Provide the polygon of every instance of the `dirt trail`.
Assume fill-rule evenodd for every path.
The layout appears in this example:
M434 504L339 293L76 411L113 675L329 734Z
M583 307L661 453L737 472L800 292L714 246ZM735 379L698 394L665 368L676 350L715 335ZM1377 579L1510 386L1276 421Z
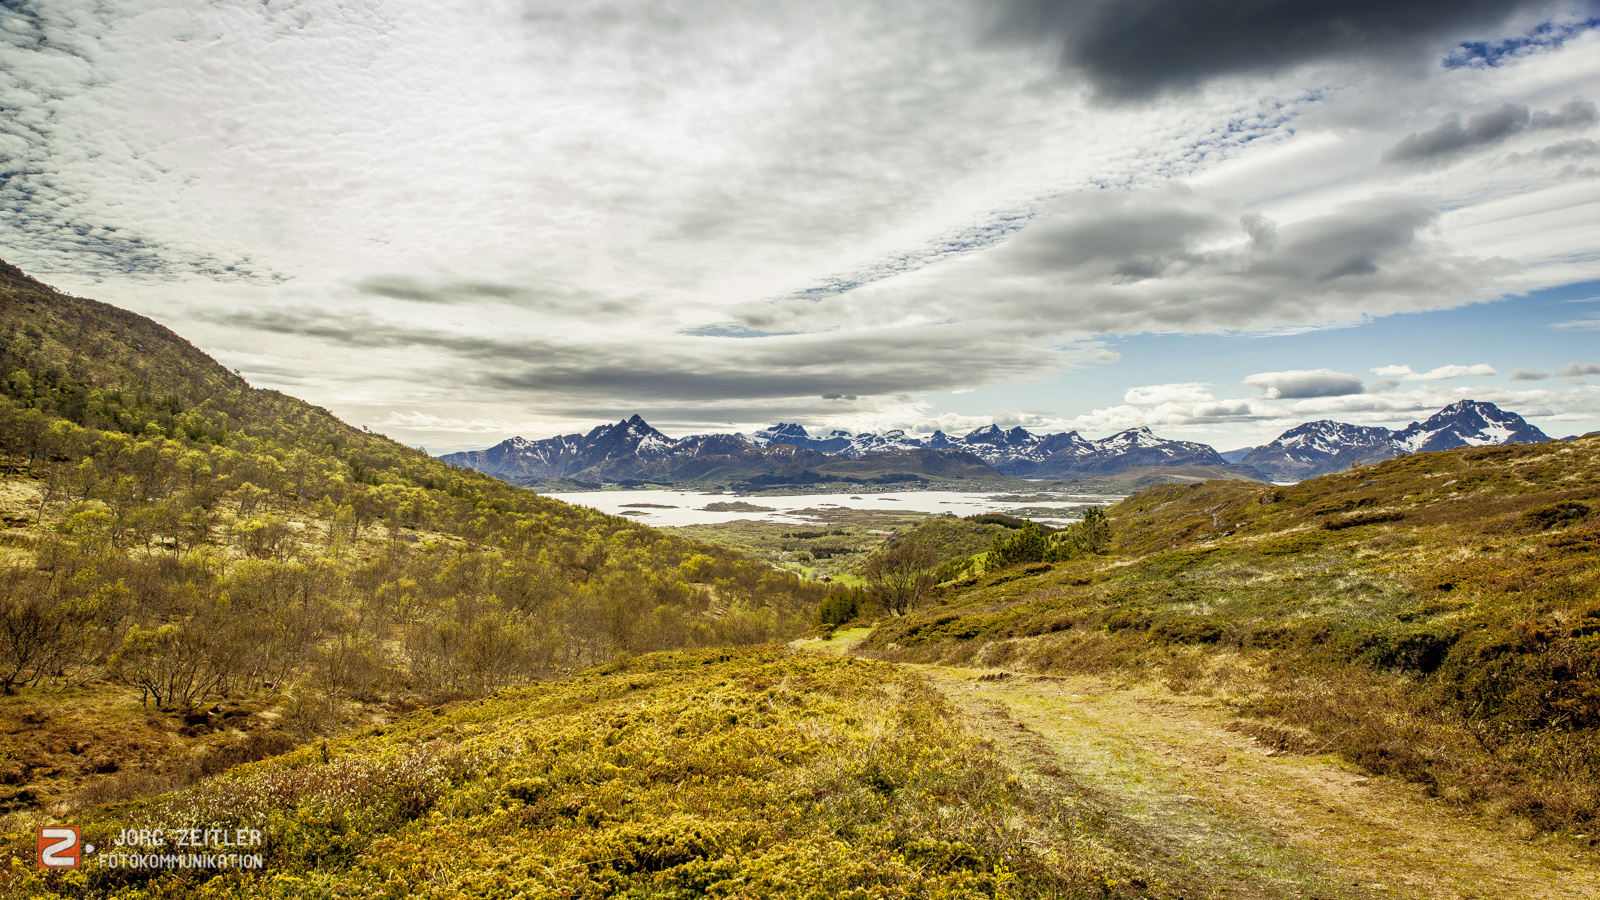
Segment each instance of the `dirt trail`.
M932 666L912 666L956 703L1004 752L1030 787L1093 802L1105 811L1125 844L1138 850L1160 875L1185 888L1185 896L1230 897L1600 898L1600 873L1592 858L1564 839L1521 840L1504 829L1475 822L1407 785L1384 778L1367 778L1335 757L1276 754L1226 727L1231 718L1218 702L1150 687L1117 687L1098 678L1031 676ZM852 645L860 638L851 633L836 651Z

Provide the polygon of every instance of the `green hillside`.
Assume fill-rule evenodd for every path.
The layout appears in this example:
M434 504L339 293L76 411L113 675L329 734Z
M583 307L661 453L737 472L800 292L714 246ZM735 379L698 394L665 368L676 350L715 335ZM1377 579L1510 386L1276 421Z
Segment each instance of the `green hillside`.
M879 659L952 663L1040 672L1104 673L1163 682L1176 691L1213 693L1234 706L1251 735L1285 752L1338 751L1369 770L1404 777L1451 801L1509 812L1541 829L1590 822L1600 813L1600 435L1560 442L1420 454L1280 488L1230 480L1152 488L1109 509L1114 536L1105 551L1052 562L1028 561L943 587L913 614L883 622L863 647Z
M85 783L122 779L114 794L133 794L188 781L219 766L424 703L470 697L612 660L620 654L782 640L806 628L825 589L729 551L535 495L345 424L324 410L276 392L255 389L161 325L106 304L59 294L6 265L0 272L0 493L0 670L0 723L8 736L0 747L0 809L69 801Z

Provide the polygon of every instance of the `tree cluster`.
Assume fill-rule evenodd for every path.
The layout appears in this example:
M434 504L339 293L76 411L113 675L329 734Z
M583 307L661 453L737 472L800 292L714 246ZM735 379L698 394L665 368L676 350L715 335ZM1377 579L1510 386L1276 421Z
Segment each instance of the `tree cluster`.
M1080 556L1100 553L1108 547L1112 538L1112 530L1108 518L1101 508L1091 508L1085 512L1083 519L1066 528L1048 535L1035 523L1027 522L1019 528L995 536L984 565L992 569L1027 563L1066 561Z

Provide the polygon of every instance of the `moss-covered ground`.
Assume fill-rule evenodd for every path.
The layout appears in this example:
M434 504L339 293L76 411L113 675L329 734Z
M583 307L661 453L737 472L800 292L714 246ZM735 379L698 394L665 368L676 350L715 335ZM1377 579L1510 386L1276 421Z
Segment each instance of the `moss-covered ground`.
M242 767L185 791L99 811L79 822L89 843L108 849L121 829L254 828L263 831L264 867L254 872L134 871L88 865L73 874L41 873L34 865L31 827L6 835L0 889L9 897L431 897L1064 897L1179 896L1183 888L1150 876L1088 808L1027 791L937 692L900 666L779 650L649 655L557 683L502 692L488 699L413 716L382 729Z

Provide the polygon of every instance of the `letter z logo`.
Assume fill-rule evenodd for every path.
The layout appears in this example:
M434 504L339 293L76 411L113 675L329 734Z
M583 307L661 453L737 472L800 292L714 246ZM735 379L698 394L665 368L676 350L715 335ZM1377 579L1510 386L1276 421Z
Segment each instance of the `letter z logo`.
M74 826L58 826L56 827L38 827L37 835L38 866L47 869L76 869L80 863L82 848L80 829Z

